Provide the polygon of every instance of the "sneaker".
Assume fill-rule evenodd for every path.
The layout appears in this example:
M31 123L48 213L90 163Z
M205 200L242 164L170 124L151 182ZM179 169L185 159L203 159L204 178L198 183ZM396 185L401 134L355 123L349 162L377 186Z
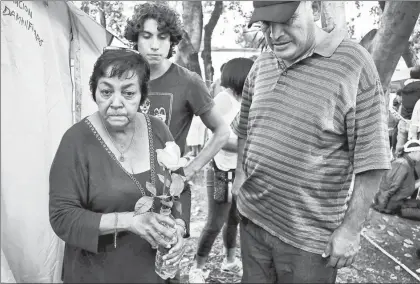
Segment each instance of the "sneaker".
M189 272L189 283L206 283L205 280L205 275L204 270L193 267Z
M228 263L226 258L224 258L221 268L221 270L226 271L224 272L229 272L237 274L240 276L242 276L243 272L242 266L242 262L237 258L235 258L235 261L230 263L229 262Z

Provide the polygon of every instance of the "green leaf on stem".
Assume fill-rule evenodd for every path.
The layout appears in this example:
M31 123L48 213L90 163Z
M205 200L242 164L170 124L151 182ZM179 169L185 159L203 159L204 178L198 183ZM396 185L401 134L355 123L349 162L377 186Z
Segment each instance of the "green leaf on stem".
M157 192L156 187L149 182L146 182L146 189L150 192L155 196L156 196Z
M173 172L171 176L172 182L170 186L170 194L173 196L179 196L182 192L184 188L184 181L181 175L174 173Z
M147 212L148 211L149 211L153 204L154 200L154 198L149 196L143 196L136 202L134 211L135 211L134 215L139 215Z

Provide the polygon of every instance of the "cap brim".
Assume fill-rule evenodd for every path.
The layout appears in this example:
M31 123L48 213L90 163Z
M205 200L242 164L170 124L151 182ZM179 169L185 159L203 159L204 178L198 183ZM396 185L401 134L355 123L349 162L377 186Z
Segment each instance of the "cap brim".
M288 21L292 17L300 3L300 1L292 2L261 7L254 9L251 19L248 25L249 29L253 23L260 21L264 21L280 23L284 23Z

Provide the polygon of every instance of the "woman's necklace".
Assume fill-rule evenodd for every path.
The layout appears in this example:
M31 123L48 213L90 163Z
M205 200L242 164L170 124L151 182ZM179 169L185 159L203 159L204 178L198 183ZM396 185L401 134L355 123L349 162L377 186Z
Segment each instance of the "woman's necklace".
M135 129L136 129L135 125L135 121L133 122L134 126L133 134L131 139L130 143L126 149L122 152L118 149L117 145L110 134L101 117L100 119L101 121L107 133L107 134L111 141L114 146L120 154L120 157L117 159L121 162L124 162L125 160L124 154L129 150L131 146L134 139L135 133Z

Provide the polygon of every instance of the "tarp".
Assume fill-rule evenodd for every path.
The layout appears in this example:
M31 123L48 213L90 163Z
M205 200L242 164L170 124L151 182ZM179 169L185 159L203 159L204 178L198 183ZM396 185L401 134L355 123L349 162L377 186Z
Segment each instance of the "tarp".
M93 113L97 110L97 104L93 101L89 87L89 79L93 70L93 66L99 55L103 52L103 48L111 43L114 37L100 25L73 4L69 2L68 3L71 13L71 19L74 27L73 48L75 59L74 69L76 74L75 79L76 115L78 116L77 120ZM81 109L77 109L79 105Z
M1 234L2 255L1 264L1 282L41 282L46 283L61 282L62 261L64 244L54 233L50 225L48 213L49 171L53 158L63 134L74 122L73 112L72 79L70 69L70 60L72 56L72 38L77 39L80 53L74 63L82 66L81 70L75 70L75 78L79 78L79 86L88 102L88 81L94 62L112 37L97 23L74 6L71 2L53 1L1 1L2 16L1 21L1 129Z

